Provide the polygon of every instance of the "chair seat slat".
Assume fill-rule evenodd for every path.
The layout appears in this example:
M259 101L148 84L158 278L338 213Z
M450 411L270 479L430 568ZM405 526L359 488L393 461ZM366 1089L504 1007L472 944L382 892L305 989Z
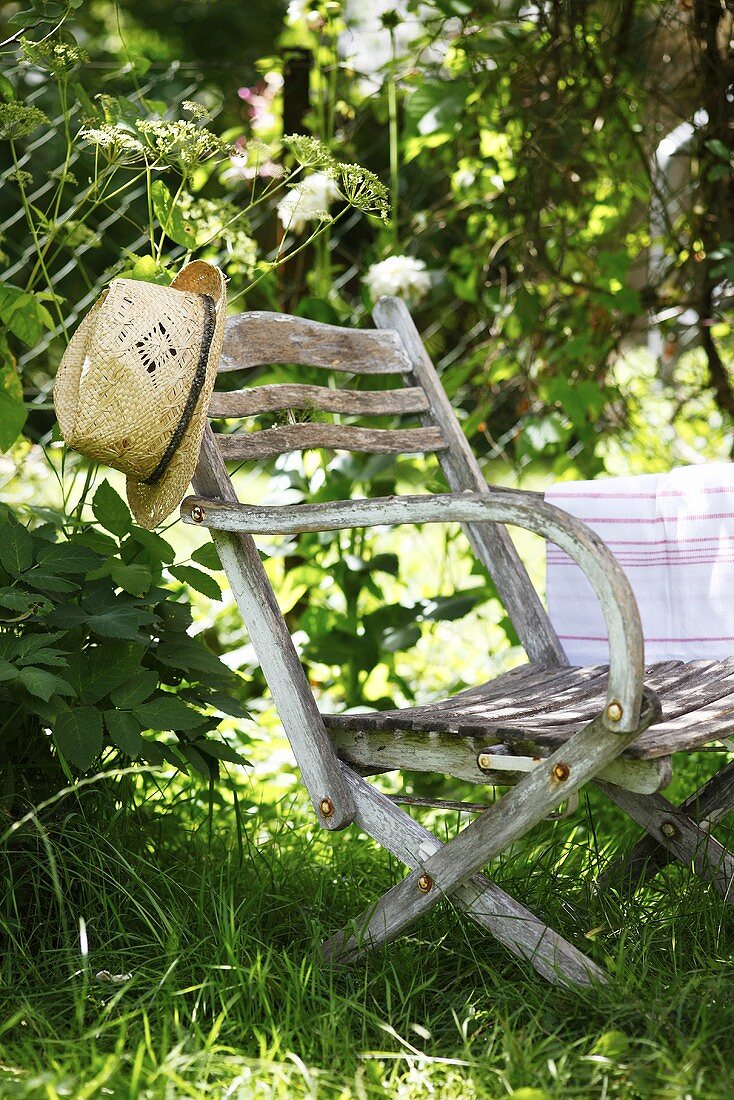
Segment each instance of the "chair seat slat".
M409 387L397 390L371 391L350 391L313 385L281 383L264 385L230 392L213 392L207 414L214 418L241 417L291 409L312 409L329 412L356 415L387 415L424 412L430 407L423 388Z
M411 365L399 336L392 330L354 330L276 313L253 311L236 315L227 319L223 351L219 366L220 373L266 365L294 363L357 374L405 374L410 372Z
M267 458L294 451L315 448L342 449L356 452L398 454L441 450L447 445L439 428L420 428L400 430L382 429L369 429L351 426L307 423L269 429L256 432L216 436L221 455L226 459L241 460Z
M393 736L450 735L457 737L484 737L486 743L529 739L549 750L558 747L603 709L607 673L605 667L557 669L531 666L433 704L400 710L323 716L328 728L364 735L389 730ZM691 751L734 730L734 658L719 662L704 660L691 662L667 661L646 667L645 683L660 694L663 717L628 747L625 755L638 759L658 758L679 751Z

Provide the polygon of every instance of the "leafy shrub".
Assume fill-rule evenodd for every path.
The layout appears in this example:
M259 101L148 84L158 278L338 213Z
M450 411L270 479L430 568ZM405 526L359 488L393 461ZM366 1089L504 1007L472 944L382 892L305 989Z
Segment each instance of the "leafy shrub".
M192 556L197 565L173 565L174 551L163 537L134 526L125 503L105 480L96 491L92 506L98 525L75 523L65 529L49 511L36 509L37 526L25 526L7 505L0 506L0 706L3 716L0 739L6 799L24 792L32 798L75 773L130 760L192 768L206 778L217 776L219 761L245 763L238 753L214 734L223 714L247 717L238 700L240 677L226 668L202 640L187 633L192 620L189 606L173 597L163 571L216 597L220 590L210 571L220 568L214 547L208 543Z

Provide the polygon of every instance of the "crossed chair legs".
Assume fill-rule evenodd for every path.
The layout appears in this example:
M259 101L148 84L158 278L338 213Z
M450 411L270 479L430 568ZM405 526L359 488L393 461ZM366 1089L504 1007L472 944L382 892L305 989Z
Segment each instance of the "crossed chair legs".
M518 957L527 960L546 980L572 985L587 985L608 980L606 973L596 964L478 870L529 829L561 800L560 788L572 780L576 789L601 767L599 745L609 739L596 720L546 762L548 766L526 778L446 845L343 764L344 775L357 807L355 823L408 866L412 872L389 891L347 929L324 943L324 956L338 962L354 962L369 949L395 939L414 919L447 897ZM734 807L734 761L677 808L661 795L638 795L597 780L610 799L647 830L647 835L618 866L631 884L641 882L674 857L691 866L725 897L734 896L734 858L707 830ZM645 725L654 717L648 712Z
M596 774L660 714L658 701L646 696L638 730L622 734L609 732L600 716L572 738L445 846L347 768L346 774L357 806L357 822L370 834L414 869L346 930L329 939L323 948L327 958L352 963L370 949L396 938L406 927L445 897L450 897L518 955L528 959L548 980L584 985L606 978L599 967L478 872Z
M622 886L627 889L637 887L652 878L674 858L691 867L727 900L734 900L734 856L708 832L734 808L734 761L726 765L701 787L677 806L660 794L638 795L597 780L597 785L646 832L629 853L610 864L600 879L601 887Z
M451 900L516 956L529 962L546 980L574 985L586 985L607 980L601 968L483 874L478 873L451 893ZM449 846L344 765L344 775L357 807L355 824L412 870L420 869L427 858ZM347 933L340 933L325 943L323 949L325 957L336 962L347 961L344 944ZM365 950L375 943L363 941L360 946ZM350 961L357 957L358 951L349 957Z

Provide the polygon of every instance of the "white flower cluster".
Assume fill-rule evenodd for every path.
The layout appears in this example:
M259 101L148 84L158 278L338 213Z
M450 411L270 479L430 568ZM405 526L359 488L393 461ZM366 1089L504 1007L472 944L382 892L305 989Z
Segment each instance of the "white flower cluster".
M431 286L431 277L423 261L407 255L395 255L370 266L364 278L364 282L374 302L382 296L397 296L415 304L427 295Z
M325 220L329 218L329 208L331 203L343 197L332 177L323 172L316 172L309 175L289 189L278 204L277 210L278 216L286 231L301 233L310 222Z

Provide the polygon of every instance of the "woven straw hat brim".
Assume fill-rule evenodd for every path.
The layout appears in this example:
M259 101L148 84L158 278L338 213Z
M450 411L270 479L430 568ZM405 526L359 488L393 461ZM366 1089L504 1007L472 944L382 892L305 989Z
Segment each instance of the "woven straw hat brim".
M161 480L151 485L129 475L126 484L127 498L136 521L144 528L152 530L167 518L177 507L185 495L194 473L198 460L207 419L207 410L216 379L218 365L222 350L226 317L226 285L224 276L219 269L202 261L194 261L184 267L172 284L173 288L191 293L211 295L215 305L215 327L207 358L205 380L191 420Z
M173 512L185 493L197 463L223 341L226 312L225 276L214 266L199 260L184 266L170 287L121 279L114 281L90 310L72 338L59 367L54 388L54 402L61 431L68 445L90 458L121 470L127 475L127 496L136 521L151 530ZM186 428L181 433L181 419L197 378L202 385ZM175 449L162 475L153 484L146 483L176 440ZM208 295L215 307L212 312L202 295ZM207 350L204 334L212 336Z

